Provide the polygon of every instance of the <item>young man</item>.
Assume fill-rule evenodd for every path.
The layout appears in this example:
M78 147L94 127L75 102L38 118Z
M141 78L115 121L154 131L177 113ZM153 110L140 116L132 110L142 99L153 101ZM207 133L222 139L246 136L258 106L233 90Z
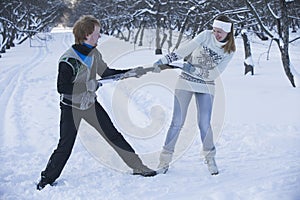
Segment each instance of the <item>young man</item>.
M96 129L118 154L129 167L133 169L133 175L151 176L155 176L156 172L146 167L130 145L117 130L106 112L96 99L96 91L99 86L96 80L96 75L104 77L120 73L124 73L124 71L109 69L107 65L103 60L99 51L95 48L100 37L100 24L98 20L92 16L83 16L74 24L73 32L75 39L75 44L64 53L59 60L59 65L57 85L57 89L61 96L60 109L61 109L60 130L60 137L58 145L52 154L49 160L45 170L41 172L41 177L36 189L41 190L48 184L52 184L60 175L66 163L70 156L76 137L80 122L83 119ZM134 74L138 77L146 73L142 70L133 69L125 71L127 74Z

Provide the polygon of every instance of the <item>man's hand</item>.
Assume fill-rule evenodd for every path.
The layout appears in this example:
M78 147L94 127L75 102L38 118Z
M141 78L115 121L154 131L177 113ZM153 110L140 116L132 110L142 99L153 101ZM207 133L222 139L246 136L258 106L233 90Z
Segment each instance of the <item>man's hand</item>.
M103 85L97 81L93 79L88 81L87 80L86 86L87 90L93 92L94 92L101 86Z
M147 73L145 69L142 67L136 67L138 68L134 68L125 73L123 77L121 78L123 79L131 77L135 77L138 78Z
M153 65L153 69L154 67L153 72L156 73L160 73L161 71L160 65L162 65L163 64L161 60L156 61Z

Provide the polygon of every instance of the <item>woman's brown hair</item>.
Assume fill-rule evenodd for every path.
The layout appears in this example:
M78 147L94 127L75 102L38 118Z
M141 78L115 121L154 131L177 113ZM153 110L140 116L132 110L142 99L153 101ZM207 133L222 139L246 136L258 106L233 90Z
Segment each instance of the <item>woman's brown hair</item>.
M93 33L95 26L99 26L100 28L100 22L94 16L88 15L83 15L76 21L73 28L73 32L75 39L75 44L81 44L86 40L86 36L87 36Z
M226 53L228 53L235 52L236 50L235 42L234 37L233 23L231 21L228 17L224 15L219 15L221 16L216 17L216 21L217 20L225 22L228 22L232 24L231 28L231 32L229 32L226 38L227 39L227 43L224 45L222 47Z

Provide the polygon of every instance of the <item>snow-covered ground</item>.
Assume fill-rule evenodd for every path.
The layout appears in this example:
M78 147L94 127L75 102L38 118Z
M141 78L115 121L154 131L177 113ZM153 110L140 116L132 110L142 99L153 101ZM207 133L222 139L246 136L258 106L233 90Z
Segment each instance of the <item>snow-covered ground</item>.
M244 69L243 64L244 52L241 38L237 38L237 52L218 82L213 121L217 151L216 159L221 173L217 176L210 176L201 156L201 144L196 122L194 99L189 110L189 115L177 145L175 160L167 174L148 178L130 175L129 170L95 131L83 122L71 156L55 187L47 186L43 191L37 191L35 185L50 156L58 141L59 131L59 96L56 91L57 59L73 42L72 32L56 30L46 47L29 47L29 41L6 52L0 60L0 167L0 199L10 200L21 199L140 199L203 199L222 200L249 199L295 200L300 199L300 101L299 79L295 79L299 88L292 88L284 73L277 45L272 47L269 60L266 60L269 43L260 41L252 37L253 58L255 65L255 76L243 75ZM116 125L140 155L146 164L153 168L157 166L159 152L163 144L172 113L173 92L179 70L166 70L158 74L150 73L138 79L131 79L106 84L98 91L98 99L113 118ZM104 58L112 67L121 68L138 65L149 65L157 58L147 46L135 51L133 45L114 38L103 36L99 42L99 48ZM300 73L300 42L290 45L290 57L296 69Z

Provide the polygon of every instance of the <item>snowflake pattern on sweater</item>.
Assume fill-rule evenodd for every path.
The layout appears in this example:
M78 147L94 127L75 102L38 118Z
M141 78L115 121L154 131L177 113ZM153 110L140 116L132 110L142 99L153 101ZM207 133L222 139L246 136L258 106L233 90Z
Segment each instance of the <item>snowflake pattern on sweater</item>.
M223 57L217 53L206 46L201 46L203 47L199 50L203 52L198 55L199 56L194 57L194 60L189 61L195 64L193 65L195 66L197 70L195 75L199 77L197 78L203 78L207 79L209 76L209 70L211 70L213 69L222 61Z
M223 46L227 43L217 41L214 35L212 30L205 30L198 35L187 43L183 44L177 49L173 52L167 55L163 56L159 61L164 64L169 64L175 61L180 60L186 60L188 63L183 64L182 73L176 84L176 88L191 91L202 93L209 93L213 95L215 89L214 82L220 75L225 69L232 57L233 53L227 54L229 53L224 52Z
M168 62L169 63L179 60L179 56L175 53L174 52L167 54L165 57Z
M223 58L222 56L212 50L205 46L203 46L203 48L209 55L215 63L220 63L220 62Z

